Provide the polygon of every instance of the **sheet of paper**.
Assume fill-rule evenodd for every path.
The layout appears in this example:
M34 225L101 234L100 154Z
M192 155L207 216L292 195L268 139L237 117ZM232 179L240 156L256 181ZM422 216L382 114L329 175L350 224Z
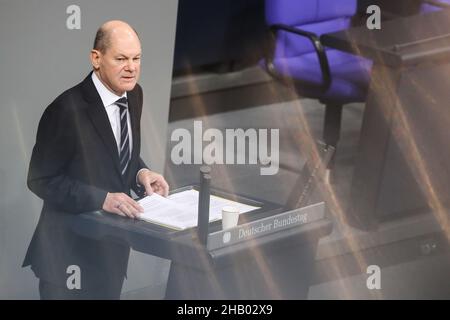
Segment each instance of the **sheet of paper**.
M141 215L141 219L147 221L173 228L178 230L197 226L198 212L198 204L199 192L192 189L170 195L167 199L155 193L140 200L139 202L144 209L144 213ZM240 211L240 213L248 212L260 208L248 205L211 195L210 200L210 221L221 220L221 211L224 206L236 206Z
M241 214L247 212L260 208L244 204L223 198L211 194L210 199L210 221L215 220L220 220L221 216L222 208L225 206L233 206L238 208ZM191 210L194 210L197 214L198 206L199 191L192 189L189 190L183 191L169 196L168 198L172 200L178 204Z
M144 213L139 217L143 220L154 223L159 224L176 229L183 229L187 228L192 224L196 225L196 219L193 215L188 213L168 199L155 193L152 195L144 198L138 201L144 209Z

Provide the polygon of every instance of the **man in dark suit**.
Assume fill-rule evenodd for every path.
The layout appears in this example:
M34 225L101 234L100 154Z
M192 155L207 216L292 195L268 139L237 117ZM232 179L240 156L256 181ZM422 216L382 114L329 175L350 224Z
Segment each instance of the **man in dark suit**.
M33 271L40 280L39 288L42 299L119 299L127 267L130 248L123 243L108 241L96 241L76 235L65 223L65 218L69 215L101 209L124 217L137 218L142 211L140 205L129 196L131 188L139 195L157 193L167 196L169 187L162 176L148 169L140 157L140 121L143 99L142 89L137 83L140 72L141 47L137 32L123 21L109 21L98 30L91 56L93 71L79 84L60 95L46 109L40 121L28 172L28 187L44 201L41 216L24 261L24 266L31 265ZM67 285L74 265L80 272L80 286L74 288Z

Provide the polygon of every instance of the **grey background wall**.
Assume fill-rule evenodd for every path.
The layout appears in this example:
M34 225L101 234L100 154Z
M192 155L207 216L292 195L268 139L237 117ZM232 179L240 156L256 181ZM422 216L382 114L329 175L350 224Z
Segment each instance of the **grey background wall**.
M140 34L143 50L143 63L140 83L144 90L144 111L142 119L142 157L157 171L162 172L164 166L174 41L178 0L134 0L125 2L116 0L0 0L0 293L0 299L38 299L37 280L29 268L20 267L40 213L42 202L26 188L26 175L39 119L46 106L59 94L82 80L90 70L89 55L96 29L104 22L111 19L120 19L130 22ZM153 298L160 298L164 290L169 262L164 260L139 254L133 252L130 261L128 277L123 289L123 297L139 297L140 290L146 290ZM68 30L66 23L71 14L65 12L70 5L78 5L81 10L81 29Z

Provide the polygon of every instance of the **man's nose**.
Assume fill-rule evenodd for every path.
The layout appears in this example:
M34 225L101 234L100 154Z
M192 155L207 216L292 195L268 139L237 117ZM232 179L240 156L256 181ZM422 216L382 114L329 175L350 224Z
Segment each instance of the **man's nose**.
M131 72L135 71L137 66L135 61L133 59L129 59L131 60L128 60L126 66L126 70L131 71Z

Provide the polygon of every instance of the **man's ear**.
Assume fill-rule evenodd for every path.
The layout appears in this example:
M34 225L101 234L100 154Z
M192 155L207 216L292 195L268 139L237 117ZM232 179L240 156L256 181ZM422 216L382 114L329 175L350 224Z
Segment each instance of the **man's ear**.
M98 70L100 65L101 57L101 52L97 50L93 49L92 49L90 53L90 57L92 66L93 66L94 70Z

